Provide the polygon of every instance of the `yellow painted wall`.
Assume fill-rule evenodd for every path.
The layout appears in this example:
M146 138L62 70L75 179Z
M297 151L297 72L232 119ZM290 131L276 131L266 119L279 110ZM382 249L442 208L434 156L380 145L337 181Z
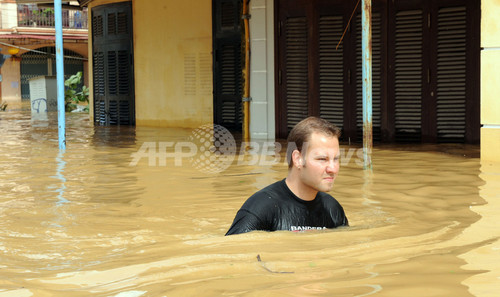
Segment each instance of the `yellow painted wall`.
M481 46L483 49L481 52L481 123L483 126L481 129L481 159L485 161L496 161L500 162L500 155L499 151L500 143L500 96L498 90L500 83L500 75L498 71L500 68L500 20L497 18L500 13L500 1L496 0L481 0L481 7L482 14L481 23Z
M135 1L133 6L134 14L134 31L136 106L136 119L138 125L146 125L195 128L199 126L213 121L212 68L212 37L211 0L196 1L195 5L193 1L163 0L150 0L148 1Z
M21 98L21 93L20 70L20 59L11 57L5 61L0 71L2 76L1 89L1 96L0 101L4 102L8 104L8 109L22 109ZM7 49L9 48L6 46L0 46L3 47L2 52L4 55L8 54ZM17 56L18 56L22 53L18 53Z
M133 14L134 61L136 120L137 126L154 126L196 128L203 124L213 123L212 66L212 13L211 0L189 1L167 0L134 0L132 4ZM101 0L91 2L90 8L104 4L120 2L116 1Z

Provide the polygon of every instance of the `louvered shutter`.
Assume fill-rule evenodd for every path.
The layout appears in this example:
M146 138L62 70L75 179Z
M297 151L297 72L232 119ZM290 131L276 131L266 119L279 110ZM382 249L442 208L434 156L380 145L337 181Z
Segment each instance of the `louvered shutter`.
M92 24L93 46L93 88L94 110L94 121L100 125L105 125L107 121L106 100L106 84L105 69L104 48L103 44L105 43L104 36L104 10L93 9L92 14Z
M217 82L219 85L219 93L221 113L220 125L235 127L241 125L241 117L240 112L241 108L242 88L241 63L241 56L240 45L236 42L230 42L227 44L218 44L220 45L218 53L219 72L219 78Z
M105 80L105 70L104 53L101 51L95 51L93 55L93 78L94 110L94 114L95 122L97 122L101 125L106 125L106 104L105 98L106 93L105 90L106 85Z
M466 38L466 11L465 7L454 7L452 8L441 8L438 12L437 59L437 133L439 142L465 142L466 108Z
M344 83L343 79L344 75L343 58L343 42L336 48L342 36L343 30L343 16L321 16L319 20L319 92L320 116L341 128L343 127L344 119Z
M284 28L285 40L285 88L287 120L287 129L289 131L301 120L308 116L308 94L309 90L308 81L308 48L307 21L306 17L291 17L286 19Z
M381 36L381 14L373 11L372 16L372 132L374 141L381 141L381 53L382 49ZM358 15L357 20L357 25L358 31L356 35L356 66L358 70L356 73L356 111L357 141L362 143L363 135L363 118L362 105L363 101L362 94L363 90L362 75L362 36L361 32L362 28L361 19L361 15Z
M236 0L219 0L215 2L215 32L214 36L215 58L214 66L215 64L214 117L214 123L236 129L241 129L242 109L242 90L243 86L242 67L242 59L240 21L240 1Z
M396 13L395 26L395 60L394 64L395 80L395 127L396 141L403 142L419 142L421 138L422 89L422 71L423 67L422 42L422 20L423 18L421 10L412 10L410 11L400 11Z
M132 20L130 2L96 7L92 11L93 41L94 117L96 123L100 125L135 125L135 105L133 84L132 37Z

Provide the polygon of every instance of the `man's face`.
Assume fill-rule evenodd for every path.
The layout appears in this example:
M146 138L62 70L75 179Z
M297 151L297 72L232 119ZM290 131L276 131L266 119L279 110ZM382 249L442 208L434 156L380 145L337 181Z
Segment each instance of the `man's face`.
M328 136L324 134L316 132L312 134L305 151L305 155L301 154L302 158L301 168L299 170L299 174L302 185L312 190L326 192L330 191L333 187L334 181L339 171L340 163L339 142L336 136Z

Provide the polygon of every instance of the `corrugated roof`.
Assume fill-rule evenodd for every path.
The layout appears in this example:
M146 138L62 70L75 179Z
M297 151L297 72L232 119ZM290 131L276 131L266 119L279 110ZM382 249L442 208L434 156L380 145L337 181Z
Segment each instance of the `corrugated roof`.
M53 4L54 2L54 0L17 0L15 1L19 4ZM86 5L90 0L80 0L76 1L62 1L62 4L65 5L75 6L78 7ZM71 2L78 2L78 5L72 5Z

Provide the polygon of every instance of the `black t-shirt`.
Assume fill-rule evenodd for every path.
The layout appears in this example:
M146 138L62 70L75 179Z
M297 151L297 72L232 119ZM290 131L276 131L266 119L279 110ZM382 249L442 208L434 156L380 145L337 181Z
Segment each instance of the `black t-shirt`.
M251 196L243 205L237 213L232 225L226 234L227 235L249 232L255 230L274 231L278 230L301 231L313 229L319 229L334 228L340 226L348 226L348 221L342 207L331 195L319 191L314 200L310 201L306 201L299 198L290 190L284 179L262 189Z

